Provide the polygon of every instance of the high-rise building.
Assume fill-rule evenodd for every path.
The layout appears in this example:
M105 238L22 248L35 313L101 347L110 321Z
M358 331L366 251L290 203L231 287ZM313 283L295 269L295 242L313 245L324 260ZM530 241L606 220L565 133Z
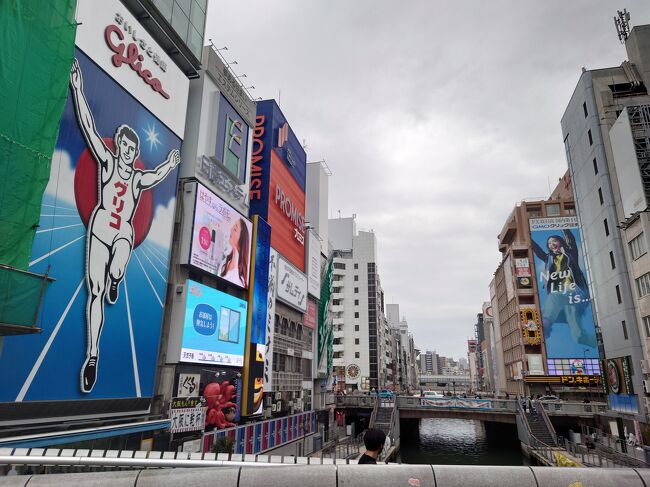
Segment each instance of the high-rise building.
M329 237L333 259L332 305L334 333L334 371L338 388L367 390L383 388L386 384L386 354L384 349L386 345L385 331L384 296L378 270L377 240L373 232L357 231L355 217L329 219Z
M509 216L499 236L499 249L504 257L495 274L495 292L498 328L495 332L500 333L505 372L506 392L512 395L544 394L551 392L569 397L578 397L588 392L590 386L600 387L602 374L589 290L589 278L582 254L582 242L576 219L574 202L570 199L551 199L536 201L525 201L517 205Z
M648 125L643 106L650 102L647 90L650 82L650 25L633 27L625 41L628 59L619 66L590 70L583 70L561 121L562 131L584 245L585 258L592 281L592 301L600 331L609 406L618 417L618 435L626 425L633 432L633 420L645 420L644 379L650 371L647 362L645 319L650 311L647 301L650 264L645 256L647 245L647 199L645 195L647 158Z

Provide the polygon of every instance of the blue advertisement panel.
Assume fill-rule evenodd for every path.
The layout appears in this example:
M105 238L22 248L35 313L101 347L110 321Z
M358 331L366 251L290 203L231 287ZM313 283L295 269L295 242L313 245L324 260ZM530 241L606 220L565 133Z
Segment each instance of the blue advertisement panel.
M595 359L599 357L596 338L595 327L588 285L588 278L582 253L581 238L575 215L565 217L530 219L529 224L534 256L534 262L547 356L550 359L574 359L575 373L587 373L586 369L575 361L581 362L586 359Z
M39 334L5 337L0 360L0 402L49 401L54 409L59 401L151 397L153 390L166 288L181 139L101 69L82 50L76 49L70 80L70 89L51 165L51 176L43 197L40 221L33 245L29 271L48 274L55 279L45 297L37 324L44 331Z
M255 277L253 295L253 303L263 303L267 302L268 290L269 263L271 244L271 228L269 224L261 218L257 216L257 227L255 261ZM254 306L252 310L251 329L251 343L260 344L265 344L266 338L266 323L267 311L266 306Z
M265 100L257 103L257 113L251 160L250 215L257 214L268 220L268 215L270 179L271 151L275 151L295 180L304 194L306 183L306 154L303 147L288 123L284 115L274 100Z
M288 418L282 418L281 423L282 432L281 433L281 442L285 444L288 440Z
M242 183L246 181L247 168L246 165L246 160L248 145L248 125L222 94L220 94L218 120L217 125L216 156L230 173Z
M243 367L246 334L247 302L243 300L188 279L186 305L181 352L181 362L187 362Z
M239 454L241 453L245 453L246 441L246 427L241 427L236 430L236 434L235 453Z
M268 448L273 448L276 444L276 422L274 421L270 421L269 424L269 431Z
M254 438L254 442L253 453L258 453L261 451L262 447L262 424L260 423L256 423L255 425Z

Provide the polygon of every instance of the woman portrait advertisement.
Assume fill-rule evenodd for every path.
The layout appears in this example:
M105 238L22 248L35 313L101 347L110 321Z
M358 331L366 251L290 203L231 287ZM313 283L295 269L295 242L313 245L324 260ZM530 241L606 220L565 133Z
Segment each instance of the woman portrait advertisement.
M570 351L572 356L583 356L586 351L598 353L588 285L579 251L579 245L572 229L563 229L560 235L558 231L531 231L533 251L536 257L537 280L544 334L550 356L556 355L551 351L562 348L566 351L560 355L565 355ZM568 329L563 324L568 325Z
M250 246L250 237L248 228L243 218L239 217L234 222L231 228L228 243L229 253L228 250L220 269L219 276L237 285L247 288L248 284L248 277Z

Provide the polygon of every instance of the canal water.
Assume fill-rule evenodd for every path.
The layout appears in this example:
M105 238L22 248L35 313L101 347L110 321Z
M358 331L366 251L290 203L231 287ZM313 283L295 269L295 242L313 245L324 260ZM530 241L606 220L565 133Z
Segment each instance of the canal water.
M410 464L428 464L451 465L455 464L474 465L500 465L513 466L528 465L527 460L521 452L515 425L492 423L487 424L480 421L456 419L429 418L429 419L402 421L400 426L401 448L399 462Z

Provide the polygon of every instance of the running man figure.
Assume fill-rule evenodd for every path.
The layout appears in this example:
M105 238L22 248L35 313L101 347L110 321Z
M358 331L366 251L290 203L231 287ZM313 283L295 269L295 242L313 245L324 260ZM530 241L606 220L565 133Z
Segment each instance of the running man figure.
M134 164L139 154L139 137L132 128L124 124L118 127L114 136L115 153L108 148L98 133L83 90L82 72L76 59L71 69L70 81L77 119L87 145L98 166L98 202L88 222L86 260L86 278L88 297L86 310L87 332L87 347L86 356L80 375L82 392L89 393L95 384L97 373L100 337L104 323L104 299L112 305L117 301L119 285L124 276L134 245L133 220L142 192L161 182L180 162L179 150L172 150L165 161L153 170L142 170L135 168Z

